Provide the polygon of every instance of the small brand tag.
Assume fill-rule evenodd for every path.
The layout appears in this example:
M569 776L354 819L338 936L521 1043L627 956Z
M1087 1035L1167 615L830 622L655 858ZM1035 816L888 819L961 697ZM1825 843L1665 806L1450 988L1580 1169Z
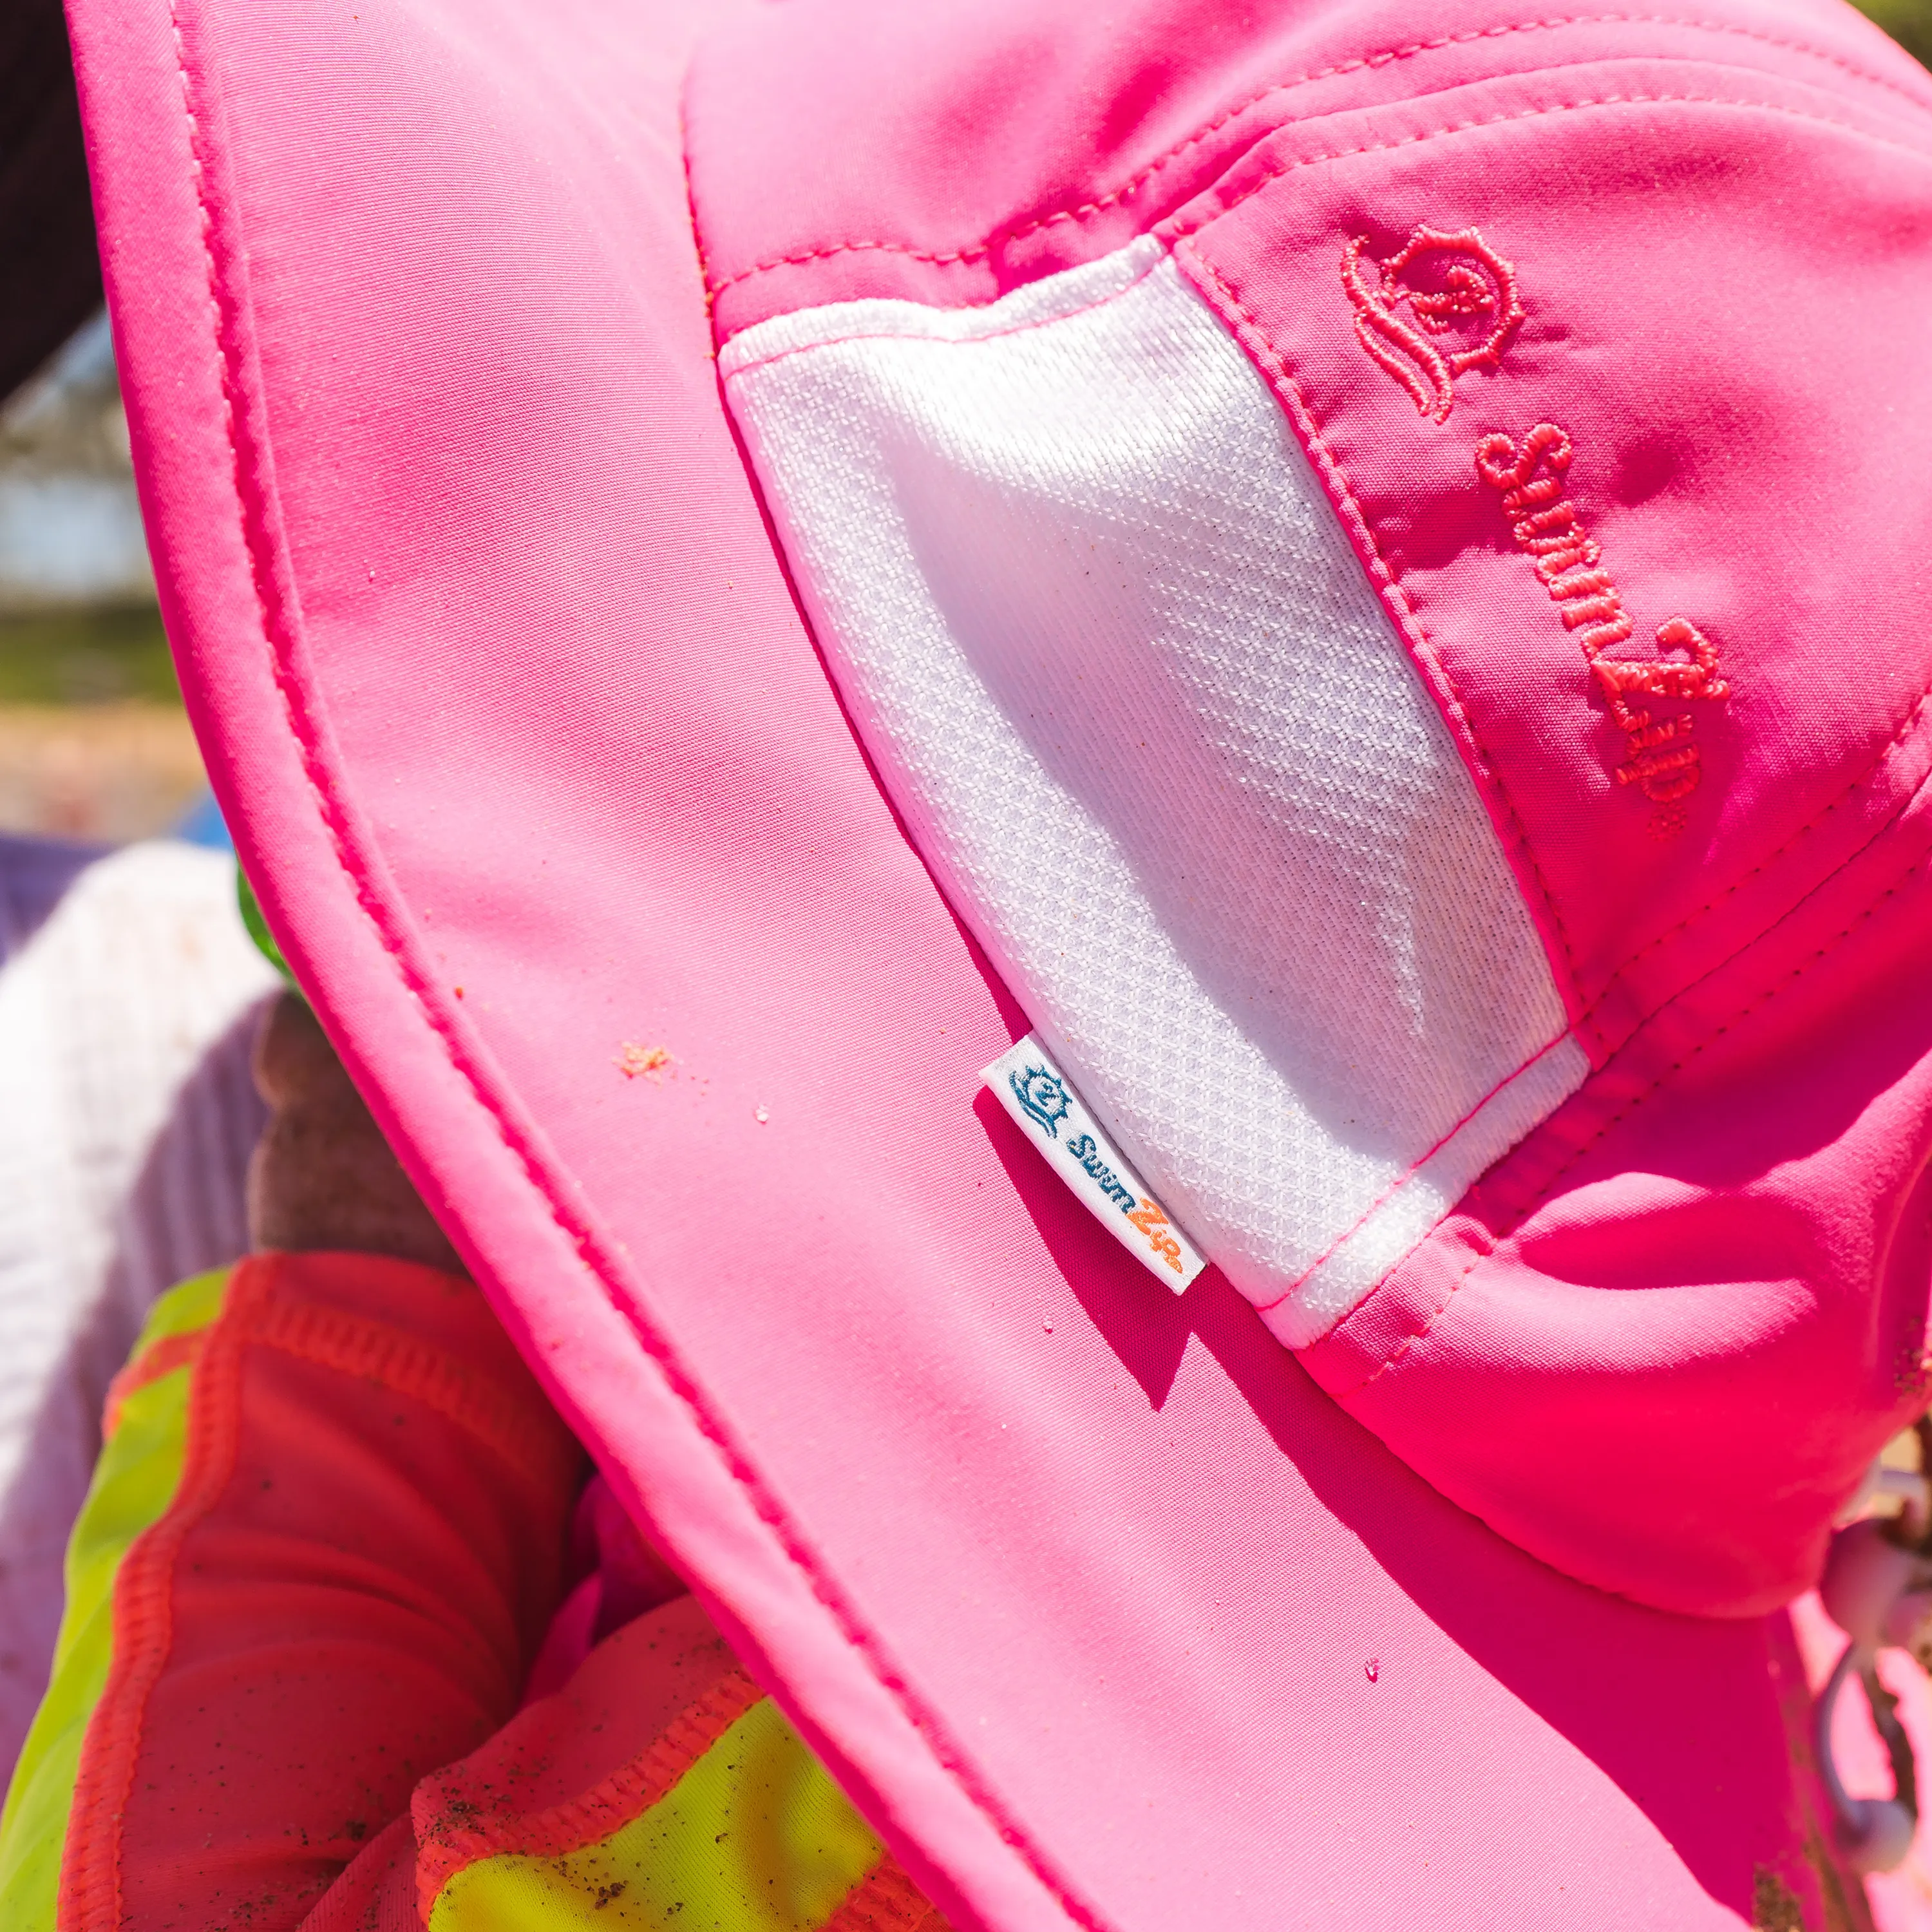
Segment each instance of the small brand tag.
M1177 1294L1183 1292L1208 1264L1184 1233L1174 1225L1084 1106L1037 1037L1030 1034L984 1071L982 1080L1018 1125L1041 1150L1051 1166L1108 1230Z

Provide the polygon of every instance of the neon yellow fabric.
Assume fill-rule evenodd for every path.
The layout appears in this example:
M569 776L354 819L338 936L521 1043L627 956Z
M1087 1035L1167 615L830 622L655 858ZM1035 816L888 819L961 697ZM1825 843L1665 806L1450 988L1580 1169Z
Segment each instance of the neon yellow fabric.
M106 1443L68 1546L65 1569L66 1603L50 1684L16 1765L0 1818L0 1924L11 1932L54 1932L62 1855L85 1730L106 1682L112 1655L111 1609L115 1576L132 1543L166 1512L178 1489L184 1460L190 1369L185 1365L136 1390L122 1402L118 1427ZM135 1362L159 1340L209 1326L218 1314L229 1276L224 1269L196 1277L175 1288L155 1305L129 1360Z
M128 1358L130 1366L157 1342L167 1336L195 1332L212 1326L220 1312L231 1271L221 1268L181 1282L164 1295L154 1304Z
M820 1765L768 1700L762 1700L724 1732L662 1799L610 1835L580 1850L554 1856L498 1855L464 1868L444 1884L430 1912L429 1932L568 1932L568 1928L677 1928L679 1932L811 1932L829 1922L850 1891L883 1857L883 1848Z

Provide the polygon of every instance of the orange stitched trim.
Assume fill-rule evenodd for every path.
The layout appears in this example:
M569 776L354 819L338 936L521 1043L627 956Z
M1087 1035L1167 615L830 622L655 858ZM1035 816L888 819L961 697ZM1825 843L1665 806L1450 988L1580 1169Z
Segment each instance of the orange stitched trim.
M820 1932L946 1932L946 1921L888 1852L854 1888Z
M133 1394L154 1382L199 1360L208 1330L205 1328L163 1336L119 1371L111 1382L104 1406L102 1432L103 1440L111 1438L118 1429L123 1406Z
M519 1472L532 1471L555 1484L569 1480L575 1456L553 1414L489 1376L400 1330L374 1320L301 1302L274 1301L251 1309L244 1323L244 1340L377 1384L393 1392L423 1402L492 1449Z
M690 1768L764 1696L755 1684L741 1671L733 1673L678 1715L650 1746L612 1774L580 1796L538 1813L514 1817L495 1826L437 1826L430 1828L417 1857L417 1890L420 1916L428 1925L436 1898L452 1879L470 1864L498 1856L553 1857L566 1855L608 1838L664 1798Z
M1137 172L1119 188L1068 208L1054 211L956 250L935 252L883 239L854 240L765 260L716 282L707 281L707 294L712 298L738 283L778 268L859 252L888 252L941 266L983 259L1000 242L1014 242L1058 224L1077 224L1136 197L1175 161L1271 96L1355 72L1367 70L1484 40L1587 25L1660 25L1735 36L1816 59L1895 94L1922 109L1929 104L1922 94L1821 49L1725 22L1660 14L1608 13L1547 18L1500 24L1382 50L1274 82L1223 112Z
M1560 957L1566 980L1558 988L1570 1012L1581 1009L1580 976L1570 938L1520 818L1405 588L1382 554L1346 474L1322 438L1300 390L1258 322L1214 266L1184 240L1175 246L1174 254L1211 305L1219 309L1275 391L1322 476L1372 580L1376 583L1453 728L1460 728L1473 766L1507 818L1506 844L1517 854L1543 910L1540 924Z
M1614 722L1626 735L1628 757L1614 772L1618 784L1634 784L1658 807L1651 827L1658 836L1672 836L1686 823L1681 802L1701 783L1700 748L1690 740L1694 719L1686 712L1654 724L1649 710L1634 708L1624 698L1629 692L1675 699L1724 699L1731 688L1718 674L1717 649L1686 618L1669 618L1655 633L1660 649L1688 651L1684 659L1616 660L1602 655L1634 632L1595 541L1587 534L1576 506L1562 494L1575 451L1567 432L1544 422L1532 428L1520 450L1506 434L1486 435L1477 445L1474 460L1480 476L1498 490L1516 543L1529 555L1567 629L1574 631Z
M182 1475L174 1501L163 1516L132 1543L114 1580L112 1609L113 1647L107 1682L85 1732L62 1861L57 1912L58 1932L119 1932L122 1918L121 1826L138 1762L147 1704L172 1648L172 1578L184 1539L214 1507L231 1479L238 1442L240 1360L246 1319L266 1291L268 1272L244 1260L232 1274L220 1316L206 1330L190 1382Z
M1372 288L1360 272L1360 256L1369 238L1356 236L1345 244L1341 271L1343 287L1354 310L1354 332L1369 356L1402 385L1422 414L1445 422L1453 409L1454 378L1475 367L1499 364L1502 350L1524 318L1513 266L1490 248L1474 227L1450 233L1418 225L1397 254L1379 264L1379 282ZM1445 354L1427 338L1468 320L1487 315L1496 317L1486 335L1472 346ZM1411 287L1405 277L1414 263L1447 256L1449 262L1439 268L1441 287ZM1420 332L1401 320L1396 310L1408 302L1420 326Z

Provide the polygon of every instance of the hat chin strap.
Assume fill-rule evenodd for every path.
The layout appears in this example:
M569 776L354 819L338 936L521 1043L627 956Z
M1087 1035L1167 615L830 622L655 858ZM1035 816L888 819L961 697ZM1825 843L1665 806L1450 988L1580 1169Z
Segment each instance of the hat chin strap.
M1910 1742L1896 1714L1897 1701L1876 1676L1876 1653L1883 1645L1910 1648L1932 1620L1932 1556L1924 1480L1913 1477L1914 1493L1901 1495L1906 1510L1896 1524L1870 1518L1851 1523L1834 1535L1819 1588L1823 1607L1850 1640L1816 1702L1813 1720L1816 1756L1832 1810L1839 1845L1858 1874L1891 1870L1902 1863L1911 1849L1918 1817L1916 1766ZM1855 1672L1864 1689L1874 1723L1891 1756L1895 1795L1889 1798L1854 1798L1846 1790L1832 1754L1832 1723L1840 1692Z
M1915 1760L1910 1742L1895 1714L1896 1700L1876 1677L1875 1653L1848 1642L1816 1702L1814 1715L1814 1742L1820 1770L1833 1810L1838 1844L1858 1874L1892 1870L1902 1863L1910 1852L1916 1833L1918 1815ZM1891 1757L1897 1794L1891 1798L1857 1798L1848 1793L1836 1767L1831 1741L1832 1720L1840 1689L1855 1669L1863 1684L1875 1724Z

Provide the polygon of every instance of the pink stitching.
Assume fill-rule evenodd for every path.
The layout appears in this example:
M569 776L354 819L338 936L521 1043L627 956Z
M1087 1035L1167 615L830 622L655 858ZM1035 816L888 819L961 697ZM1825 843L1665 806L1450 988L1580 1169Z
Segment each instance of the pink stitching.
M1397 1192L1482 1112L1496 1096L1571 1036L1567 1031L1556 1036L1511 1072L1503 1076L1424 1154L1396 1177L1350 1227L1342 1233L1276 1298L1266 1304L1256 1304L1257 1312L1266 1313L1294 1294L1351 1240Z
M1802 41L1789 40L1727 22L1666 15L1608 13L1545 18L1495 26L1377 52L1274 82L1229 109L1142 167L1119 188L1090 200L1038 216L1012 229L1000 229L981 242L946 252L929 252L889 240L856 240L764 260L706 286L713 298L741 281L784 266L802 265L850 252L886 251L941 266L984 258L999 242L1016 242L1057 223L1078 222L1132 199L1175 161L1271 96L1348 74L1366 70L1484 40L1588 25L1660 25L1732 36L1804 56L1838 68L1864 82L1887 89L1923 110L1929 104L1910 87Z
M1855 794L1913 731L1932 702L1932 686L1921 692L1910 714L1867 766L1849 782L1842 792L1819 812L1816 817L1795 831L1784 844L1700 908L1688 914L1676 925L1660 934L1612 970L1602 988L1586 1006L1581 1004L1580 982L1576 972L1575 963L1559 922L1556 921L1552 905L1550 910L1552 930L1557 932L1564 945L1565 958L1573 976L1572 985L1577 987L1579 1009L1576 1023L1580 1028L1586 1025L1607 1000L1616 985L1636 964L1711 912L1792 850L1802 838L1816 829ZM1672 97L1629 97L1654 104L1678 99L1720 105L1753 107L1826 125L1842 125L1828 118L1774 104L1732 101L1700 96ZM1331 481L1338 480L1340 473L1312 430L1312 419L1304 409L1298 409L1298 395L1291 412L1306 434ZM1558 104L1500 118L1507 120L1625 103L1626 98L1618 96ZM1352 499L1350 506L1371 560L1372 574L1379 572L1384 581L1393 586L1394 580L1375 551L1358 510L1353 510ZM1267 185L1268 182L1292 169L1342 158L1340 154L1319 154L1284 164L1282 168L1244 193L1242 200ZM1469 130L1472 128L1494 124L1488 122L1460 124L1403 138L1401 141L1380 145L1396 146L1434 138L1439 135ZM1240 203L1239 200L1214 214L1203 216L1190 230L1177 232L1174 238L1176 255L1181 254L1187 232L1196 232ZM1257 332L1252 334L1239 331L1258 356L1264 353L1271 358L1274 354ZM1912 155L1922 161L1927 158L1921 151L1868 134L1863 137ZM1186 248L1185 255L1204 270L1207 266L1194 248ZM1209 268L1206 272L1218 286L1226 290L1226 284ZM1534 871L1536 862L1525 841L1524 849ZM1520 824L1510 806L1510 819L1521 836ZM1349 154L1372 151L1365 148L1347 151ZM1280 368L1280 358L1274 358L1274 367ZM1540 888L1543 886L1540 871L1537 874ZM1544 887L1546 904L1549 903L1546 887ZM1417 630L1423 632L1418 620ZM1292 382L1288 394L1293 394ZM1338 488L1346 488L1337 481ZM1462 716L1459 706L1456 715ZM1448 688L1447 678L1442 681Z
M595 1256L594 1266L596 1276L608 1299L610 1276L614 1272L602 1250L593 1230L579 1223L577 1217L553 1194L532 1150L524 1145L515 1129L499 1107L468 1058L466 1054L442 1017L425 998L424 986L403 954L401 939L388 928L386 908L374 895L349 856L345 832L326 789L327 766L322 764L320 748L315 742L292 688L298 675L286 660L286 647L271 615L272 603L262 581L262 565L257 548L257 540L244 507L242 528L249 553L251 578L263 620L264 634L273 652L278 689L289 719L291 732L301 751L304 776L316 802L320 818L344 873L354 888L356 902L390 958L400 981L422 1014L431 1031L440 1041L452 1066L468 1085L486 1117L490 1120L507 1151L510 1152L524 1170L538 1198L544 1202L556 1227L591 1261ZM753 1501L760 1518L776 1534L784 1555L808 1581L814 1594L833 1614L848 1642L866 1659L876 1680L916 1726L936 1738L946 1735L920 1707L920 1702L902 1680L884 1666L885 1660L879 1654L877 1639L859 1626L851 1612L829 1592L829 1587L795 1538L776 1501L769 1496L752 1469L745 1464L722 1432L721 1427L698 1400L695 1389L690 1385L675 1359L650 1328L633 1324L640 1342L658 1364L669 1388L691 1414L703 1436L712 1444L736 1485ZM216 326L214 332L222 368L222 397L224 417L234 459L233 481L238 506L246 506L249 494L244 485L234 403L236 382L233 353L228 344L215 258L212 217L207 200L206 167L202 157L199 124L192 105L193 93L182 41L182 32L178 17L171 5L170 21L175 38L183 91L184 117L190 132L190 144L195 176L196 199L209 272L210 310ZM1028 1839L1005 1821L1003 1808L980 1790L978 1780L964 1772L956 1746L952 1748L955 1761L950 1765L935 1752L934 1756L981 1811L1000 1827L1002 1838L1016 1848L1034 1873L1072 1915L1088 1927L1100 1928L1104 1923L1044 1866L1037 1852ZM1398 597L1414 628L1414 634L1426 647L1428 638L1394 577L1382 560L1339 469L1316 433L1284 368L1256 329L1251 343L1259 342L1258 353L1264 352L1272 361L1280 384L1293 396L1298 417L1324 468L1345 499L1360 538L1367 544L1372 564L1393 596ZM1822 58L1858 75L1860 70L1838 58L1795 42L1784 42L1720 23L1678 21L1670 16L1604 16L1576 17L1577 22L1594 18L1606 21L1622 20L1636 22L1651 18L1664 24L1685 25L1734 33ZM806 261L844 251L847 248L856 245L895 248L896 244L882 243L864 244L842 244L840 248L818 250L796 258L783 258L748 269L716 285L711 291L713 296L734 282L782 265L788 260ZM1699 100L1707 98L1696 96L1654 96L1648 97L1607 97L1601 100L1564 104L1551 108L1532 110L1537 113L1567 111L1586 106L1615 104L1624 100L1662 102L1672 100ZM1912 716L1864 774L1846 788L1846 797L1905 735L1932 697L1931 689L1922 698ZM1468 730L1468 722L1446 676L1442 674L1439 663L1430 650L1426 658L1445 689L1450 709ZM1828 117L1810 115L1768 103L1742 103L1724 100L1713 104L1752 106L1792 115L1795 118L1816 121L1823 124L1843 124L1830 122ZM1192 250L1188 251L1198 268L1207 274L1242 315L1247 314L1217 275ZM1484 30L1487 32L1528 31L1547 26L1576 23L1572 22L1524 22L1519 27ZM1570 956L1567 937L1556 920L1552 906L1550 915L1574 976L1574 961ZM1914 98L1901 86L1875 76L1862 74L1859 76L1887 86L1911 99ZM1792 844L1844 802L1842 796L1820 814L1820 818L1793 836ZM963 251L952 257L927 256L923 258L936 260L968 259L971 254L987 253L990 243L976 250ZM1707 912L1724 897L1741 888L1749 878L1755 875L1755 869L1702 910ZM1438 130L1443 134L1466 130L1468 128L1490 123L1472 122ZM1521 826L1505 793L1503 799L1521 841ZM1450 1291L1450 1298L1477 1264L1473 1261ZM1044 218L1036 225L1043 226L1052 220L1074 218L1070 213ZM1340 156L1316 156L1292 165L1304 165ZM1548 891L1538 872L1538 887L1544 893L1546 905L1549 904ZM1536 869L1534 858L1525 842L1523 847L1534 872ZM1480 748L1472 732L1469 740L1481 757ZM1652 946L1660 944L1672 934L1666 934L1652 943ZM1406 145L1406 142L1378 144L1389 146ZM1540 1196L1531 1204L1532 1208L1546 1196ZM1617 1123L1612 1121L1602 1131L1606 1132ZM1405 1352L1407 1342L1395 1353L1396 1356ZM917 255L920 251L905 250L900 252ZM1882 142L1884 146L1903 146L1900 143ZM1365 148L1348 151L1352 152L1370 152ZM1426 46L1414 51L1433 50ZM1694 914L1681 923L1688 925ZM1498 119L1527 117L1502 116ZM1788 845L1772 857L1779 856ZM1403 57L1400 52L1388 58ZM1882 137L1867 136L1881 142ZM1430 137L1413 136L1410 140ZM1918 152L1906 147L1904 152ZM1204 220L1196 227L1205 225ZM1582 1149L1576 1157L1580 1160ZM1428 1325L1432 1327L1435 1316Z
M1542 1190L1517 1214L1508 1232L1513 1234L1554 1193L1558 1184L1592 1148L1666 1082L1726 1034L1783 992L1849 938L1858 926L1871 918L1932 860L1923 856L1902 872L1890 886L1869 904L1842 929L1760 994L1756 999L1704 1036L1606 1120L1549 1178Z
M1456 1275L1442 1300L1418 1328L1405 1336L1374 1370L1346 1388L1334 1392L1334 1399L1340 1402L1358 1394L1392 1368L1417 1343L1431 1333L1454 1297L1480 1263L1494 1256L1493 1246L1478 1251Z
M1474 458L1479 476L1498 491L1516 544L1530 556L1567 629L1580 632L1577 640L1618 728L1625 733L1629 756L1614 773L1618 784L1634 784L1660 808L1652 819L1652 832L1665 837L1681 832L1686 821L1682 802L1701 783L1701 758L1689 712L1653 724L1650 712L1631 707L1624 694L1634 692L1676 700L1728 698L1731 686L1718 675L1717 649L1686 618L1669 618L1655 632L1660 649L1689 650L1688 659L1614 660L1604 653L1630 638L1634 628L1594 539L1588 535L1575 505L1562 494L1575 451L1568 432L1545 421L1531 429L1520 451L1508 436L1494 433L1480 440Z
M328 766L303 704L280 598L272 592L261 550L274 540L249 512L251 493L243 468L236 402L238 351L233 344L215 252L214 223L180 24L170 2L208 278L214 342L220 363L224 419L233 460L232 477L264 637L271 650L276 685L307 782L339 864L403 988L557 1227L583 1257L614 1312L625 1320L743 1495L883 1690L932 1746L934 1760L1072 1918L1094 1932L1108 1932L1106 1922L1060 1876L970 1768L968 1759L884 1654L883 1647L820 1571L782 1507L706 1407L680 1362L651 1324L626 1312L612 1292L613 1280L623 1278L593 1227L553 1192L536 1152L488 1088L460 1039L427 997L426 983L408 961L402 936L391 928L386 908L351 859L350 831L328 788Z
M819 338L772 351L770 354L736 364L724 378L728 382L801 354L861 341L932 342L949 346L966 347L1034 331L1097 310L1133 292L1166 259L1165 254L1150 260L1131 284L1075 308L1056 310L1052 314L964 337L926 336L882 327L870 330L857 329L847 334Z
M1454 406L1454 378L1473 368L1499 364L1502 351L1524 318L1513 266L1490 248L1474 227L1448 233L1417 226L1398 254L1380 263L1380 284L1372 289L1361 273L1359 258L1370 238L1354 236L1345 244L1341 269L1342 285L1353 308L1357 338L1370 356L1402 386L1423 414L1445 422ZM1444 355L1427 337L1445 333L1460 321L1492 313L1496 318L1488 334L1474 346ZM1439 289L1412 289L1403 277L1416 260L1442 254L1450 256ZM1402 322L1396 310L1405 301L1412 306L1423 333Z
M1176 242L1218 220L1290 171L1373 152L1387 152L1448 136L1558 113L1623 105L1696 104L1771 112L1852 133L1874 144L1893 148L1923 163L1928 157L1924 149L1874 134L1855 124L1774 102L1696 94L1614 94L1556 103L1448 124L1389 140L1280 160L1235 197L1199 214L1192 223L1177 223L1171 232Z
M1569 980L1565 1004L1581 1006L1580 978L1570 940L1516 807L1402 584L1384 557L1342 467L1329 450L1294 380L1257 321L1216 269L1183 238L1176 242L1175 255L1189 263L1197 284L1210 284L1234 329L1269 380L1333 491L1343 519L1372 578L1382 585L1418 662L1438 692L1446 713L1458 725L1507 814L1516 849L1521 853L1542 902L1549 928L1556 940Z
M1816 830L1863 786L1881 764L1896 753L1932 703L1932 687L1922 692L1898 728L1875 754L1870 763L1850 780L1844 788L1812 818L1798 828L1784 844L1703 904L1658 935L1620 965L1582 1018L1587 1020L1608 998L1610 988L1640 962L1707 914L1789 853L1800 841Z
M1789 987L1872 917L1931 860L1922 856L1844 928L1722 1024L1704 1036L1606 1120L1549 1177L1542 1189L1523 1207L1498 1238L1511 1238L1554 1193L1562 1180L1594 1147L1703 1052ZM1494 1246L1479 1254L1460 1272L1437 1309L1361 1381L1336 1394L1338 1401L1359 1393L1392 1366L1414 1343L1431 1332L1454 1297L1480 1263L1494 1255Z

